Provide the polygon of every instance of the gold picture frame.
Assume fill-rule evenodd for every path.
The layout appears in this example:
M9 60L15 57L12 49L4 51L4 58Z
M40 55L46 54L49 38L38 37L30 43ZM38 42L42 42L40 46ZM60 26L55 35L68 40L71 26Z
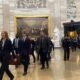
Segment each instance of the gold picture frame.
M47 23L48 32L48 36L51 37L51 20L50 22L51 19L49 15L45 15L41 16L43 15L39 16L40 15L36 16L29 16L23 15L19 15L14 17L15 25L14 32L15 30L15 36L18 30L17 27L18 26L17 19L21 18L20 19L22 18L23 19L27 18L25 19L29 18L27 19L32 18L47 18L48 22Z

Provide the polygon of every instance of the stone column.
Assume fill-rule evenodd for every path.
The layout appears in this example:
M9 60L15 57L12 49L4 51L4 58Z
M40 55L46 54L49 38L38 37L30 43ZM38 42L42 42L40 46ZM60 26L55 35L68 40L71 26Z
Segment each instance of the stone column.
M60 47L60 37L61 37L60 33L61 21L61 10L60 5L61 7L60 2L62 0L55 0L54 7L54 26L53 35L53 39L55 47Z

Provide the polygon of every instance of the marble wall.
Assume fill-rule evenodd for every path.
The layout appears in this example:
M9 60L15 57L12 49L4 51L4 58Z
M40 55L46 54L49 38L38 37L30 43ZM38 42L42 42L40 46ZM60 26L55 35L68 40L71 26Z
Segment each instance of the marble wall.
M15 22L14 17L18 15L18 16L21 15L33 16L37 15L41 16L42 15L46 15L50 16L51 20L50 19L51 25L51 36L55 44L55 47L60 47L61 38L65 35L64 34L63 23L72 20L70 19L74 19L74 21L79 21L80 19L80 4L79 6L80 0L74 0L75 2L76 10L75 8L76 13L74 14L77 16L73 17L68 17L68 6L69 8L68 4L69 4L68 2L69 0L46 0L46 7L38 8L33 9L35 8L24 8L26 7L18 8L16 6L16 1L18 0L0 0L0 32L3 30L7 30L9 32L10 38L13 38L15 35ZM41 1L39 0L32 0L35 1ZM26 1L28 0L23 0ZM72 8L71 10L73 10ZM73 0L70 0L71 1Z

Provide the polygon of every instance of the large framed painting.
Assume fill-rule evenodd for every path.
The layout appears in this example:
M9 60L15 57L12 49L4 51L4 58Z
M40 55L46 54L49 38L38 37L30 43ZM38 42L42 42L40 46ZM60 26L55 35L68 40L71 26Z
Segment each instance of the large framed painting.
M22 34L23 30L24 31L30 36L33 38L37 38L40 34L41 30L42 31L47 35L50 36L50 17L48 16L16 16L15 19L16 25L15 27L15 31L21 38Z

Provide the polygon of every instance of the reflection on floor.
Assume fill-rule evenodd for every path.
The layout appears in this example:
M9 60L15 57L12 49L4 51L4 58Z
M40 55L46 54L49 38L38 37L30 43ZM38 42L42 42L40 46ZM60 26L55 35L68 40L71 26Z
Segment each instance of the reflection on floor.
M80 80L80 50L78 50L75 52L71 52L71 56L70 61L68 61L64 62L63 59L63 50L59 49L57 49L53 52L52 53L52 59L50 63L50 68L48 70L46 69L42 71L41 69L40 71L40 66L38 62L34 63L36 64L31 63L31 64L28 71L28 75L24 76L22 76L23 70L22 71L23 67L24 66L19 66L18 70L17 68L16 70L14 66L10 66L10 69L15 76L15 79L13 80ZM8 78L5 73L4 78L3 80L8 80Z

